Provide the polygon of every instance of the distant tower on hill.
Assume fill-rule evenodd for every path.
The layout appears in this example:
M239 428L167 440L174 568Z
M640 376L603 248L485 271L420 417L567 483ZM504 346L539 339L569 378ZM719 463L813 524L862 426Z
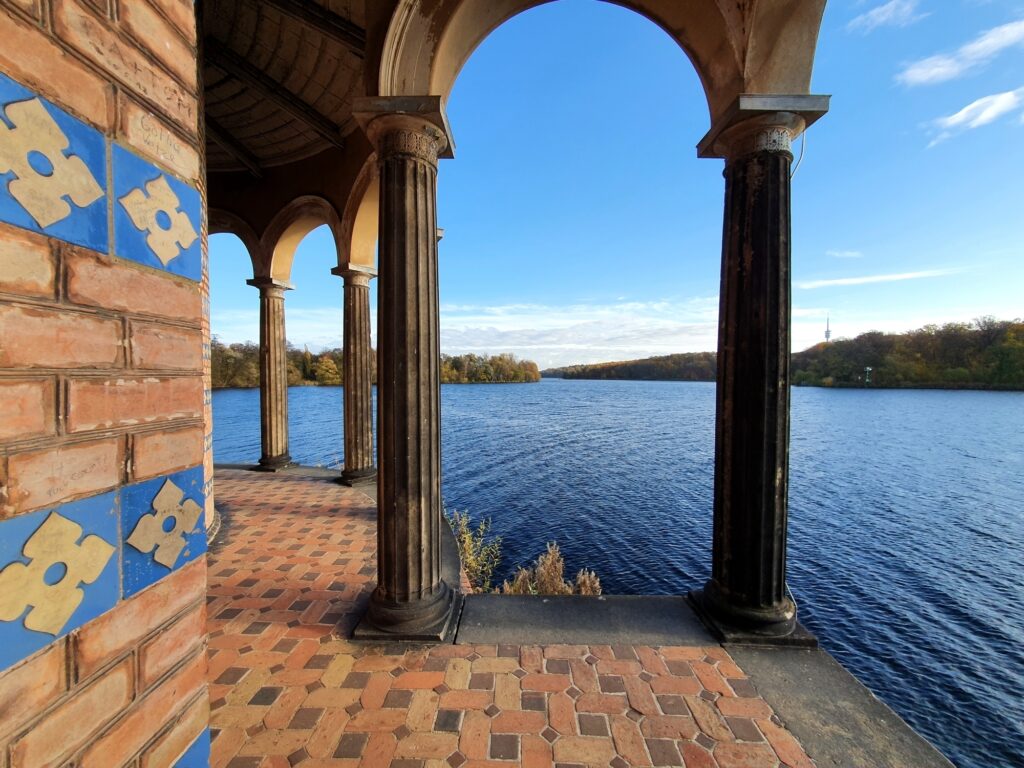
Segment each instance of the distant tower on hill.
M826 327L825 336L826 343L830 342L831 337L832 333L830 329L830 319L827 313Z

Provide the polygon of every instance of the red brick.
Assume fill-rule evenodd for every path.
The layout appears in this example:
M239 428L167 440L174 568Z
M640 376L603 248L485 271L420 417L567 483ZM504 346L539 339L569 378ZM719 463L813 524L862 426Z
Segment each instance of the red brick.
M209 698L204 695L193 702L175 724L142 754L140 768L163 768L174 765L178 759L205 730L209 721Z
M808 757L794 736L787 730L775 724L769 719L757 720L757 725L767 738L771 746L781 761L792 768L814 768L814 764Z
M121 438L110 438L105 440L57 447L35 452L11 455L8 460L8 479L7 496L4 512L14 514L57 504L70 499L109 490L119 485L122 477L123 456Z
M487 758L489 740L490 720L485 713L477 711L470 711L465 714L460 732L459 749L470 761Z
M558 693L550 695L548 703L548 709L550 726L563 735L568 735L576 732L576 721L573 701L566 693Z
M578 712L590 713L623 714L627 708L627 698L623 695L617 695L593 693L585 693L577 699L576 708Z
M590 765L608 765L615 756L615 752L612 741L606 738L566 736L553 743L554 756L555 762L584 763Z
M104 130L109 127L111 118L112 90L104 80L66 53L39 30L15 20L11 14L3 13L0 17L0 40L4 41L0 49L0 69L36 92L67 108L94 125Z
M158 732L184 708L185 703L189 701L205 687L206 661L204 653L199 653L165 681L133 706L131 710L100 737L93 740L80 759L79 768L107 768L124 765L135 754Z
M769 718L773 712L766 702L759 698L728 698L724 697L717 700L716 704L721 713L726 716L733 716L753 718Z
M202 318L202 302L199 284L152 270L133 266L128 263L74 247L67 249L68 298L75 303L109 309L199 323Z
M141 688L147 688L193 651L206 637L206 616L204 603L199 603L171 626L160 630L159 634L141 647L139 658Z
M714 756L719 768L776 768L778 762L775 754L769 746L764 744L734 743L720 743L714 747Z
M168 431L135 435L134 439L133 460L133 475L136 480L159 476L200 464L203 460L203 432L201 427L195 427L182 430Z
M701 661L695 661L690 665L705 689L722 695L731 697L735 695L725 680L721 675L713 666Z
M195 6L192 0L162 0L160 6L164 13L189 44L196 44L196 29Z
M397 689L430 689L436 687L444 682L445 672L405 672L395 679L393 687Z
M611 716L611 731L618 754L625 758L632 765L644 765L648 763L647 753L645 747L645 743L638 724L629 718L622 716Z
M383 709L381 710L363 710L357 713L349 722L347 730L362 732L386 732L390 733L406 722L406 711L399 709Z
M83 379L70 381L68 387L67 423L69 432L76 433L92 430L130 426L182 418L198 418L202 416L204 387L202 377L181 377L163 379L149 378Z
M19 665L0 674L0 736L17 729L28 720L44 710L65 692L67 685L67 678L65 674L65 641L60 640Z
M702 731L716 741L733 741L733 735L722 720L714 706L703 699L695 696L686 696L685 700L696 722Z
M129 31L145 50L149 51L187 87L188 91L195 91L197 76L196 51L179 37L173 25L160 16L146 0L133 0L119 5L120 11L120 21L123 27Z
M39 367L44 368L110 368L119 366L123 361L121 333L121 324L118 320L75 312L7 305L0 307L0 337L5 341L0 348L0 367L11 368Z
M79 679L85 679L112 659L131 650L148 634L165 623L191 603L204 596L206 585L206 560L199 560L179 569L144 591L121 603L114 609L77 631L75 641L75 657Z
M148 323L133 323L131 330L131 352L132 366L141 369L185 370L198 372L202 370L202 351L203 339L201 331Z
M11 747L10 768L38 768L55 765L88 741L98 729L115 717L130 704L132 696L132 659L126 659L51 712Z
M535 691L554 692L567 690L571 685L571 681L568 675L560 674L528 674L521 679L522 690Z
M655 677L650 682L650 687L655 694L671 694L694 695L699 694L702 689L700 682L694 677Z
M711 754L697 744L684 742L678 745L687 768L718 768Z
M77 0L54 0L53 15L55 31L61 39L74 47L96 66L107 72L137 94L147 98L165 114L183 126L193 135L197 129L197 103L195 95L153 66L145 54L133 46Z
M547 724L547 719L544 713L539 711L505 711L497 715L492 722L492 733L514 733L525 734L529 733L538 734L542 732Z
M0 441L23 439L54 434L56 429L55 385L53 379L37 379L35 380L8 380L0 381Z
M118 98L119 110L118 136L121 141L144 155L148 155L152 159L186 180L194 182L199 181L200 170L198 149L170 129L164 121L150 109L141 106L121 91Z
M5 224L0 224L0 291L27 296L51 298L55 295L55 282L56 270L53 256L48 239L44 236L15 228Z

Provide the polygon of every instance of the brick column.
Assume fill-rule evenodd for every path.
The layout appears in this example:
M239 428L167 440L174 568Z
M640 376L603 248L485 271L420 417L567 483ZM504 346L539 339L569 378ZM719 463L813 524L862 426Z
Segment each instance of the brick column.
M260 290L260 413L262 454L257 468L263 471L276 471L292 464L289 451L288 430L287 349L285 325L284 291L292 288L288 284L269 278L257 278L246 282Z
M443 637L452 614L454 592L441 576L441 556L440 401L436 213L436 180L438 155L449 143L439 99L365 99L356 111L377 151L380 169L378 345L378 583L361 629L364 633L413 638Z
M344 278L344 467L341 478L342 484L353 485L356 481L371 481L377 475L374 463L372 393L373 377L369 299L369 282L377 275L374 268L349 263L331 271Z

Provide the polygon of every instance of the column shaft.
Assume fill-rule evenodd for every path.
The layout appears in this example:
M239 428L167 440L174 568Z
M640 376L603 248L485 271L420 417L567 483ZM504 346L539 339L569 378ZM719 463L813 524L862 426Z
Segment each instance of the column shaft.
M766 635L786 635L795 627L795 606L787 595L786 578L789 425L790 295L790 153L787 133L783 142L778 132L767 134L779 141L767 141L763 131L753 150L727 158L725 216L719 330L712 578L704 590L704 605L714 617L740 629Z
M346 483L372 478L375 474L373 441L371 327L370 328L369 284L372 272L349 269L341 273L345 279L344 290L344 469L341 480Z
M368 130L378 150L381 188L379 251L378 340L378 586L371 600L368 619L376 628L408 635L448 623L453 593L441 577L441 527L439 329L438 317L436 193L437 156L446 139L428 122L410 115L386 115L373 120Z
M260 289L260 413L262 454L257 468L270 471L291 465L288 432L287 369L287 347L285 327L284 291L289 287L284 284L268 278L247 281Z

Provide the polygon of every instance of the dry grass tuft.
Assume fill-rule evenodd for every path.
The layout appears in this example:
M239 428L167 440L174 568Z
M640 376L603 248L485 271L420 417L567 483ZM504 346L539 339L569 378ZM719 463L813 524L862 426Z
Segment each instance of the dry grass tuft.
M492 576L501 560L501 537L489 537L490 519L481 520L475 529L468 513L455 510L449 513L446 507L444 513L455 535L462 564L474 592L490 592Z
M580 569L573 584L564 579L564 559L556 542L549 542L545 553L541 554L532 566L518 568L511 581L505 580L499 590L502 594L529 595L601 595L600 580L592 570Z

